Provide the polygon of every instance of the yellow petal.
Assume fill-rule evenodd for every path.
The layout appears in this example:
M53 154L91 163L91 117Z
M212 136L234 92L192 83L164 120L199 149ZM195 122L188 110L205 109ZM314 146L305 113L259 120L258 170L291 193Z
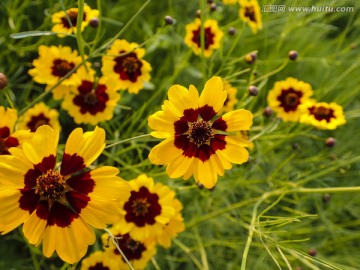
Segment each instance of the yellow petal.
M24 235L30 243L36 245L40 244L41 241L43 237L43 234L47 224L47 220L42 219L37 216L36 212L35 210L25 222L23 226L23 231Z
M193 165L195 158L190 158L180 154L180 155L169 163L166 169L166 171L168 174L170 178L175 178L183 176L189 169Z
M202 162L201 160L197 159L195 161L196 167L194 175L195 179L197 182L202 184L205 188L210 189L214 187L217 181L218 176L216 172L216 170L213 166L209 166L212 164L208 161Z
M59 133L49 126L47 125L43 125L38 128L35 132L30 142L26 142L23 144L23 148L25 156L34 164L38 164L38 163L42 162L43 158L47 157L52 155L56 157L58 141L59 139Z
M224 90L223 83L221 78L217 76L214 76L205 83L204 89L201 94L199 102L199 107L202 107L206 105L213 107L214 111L217 113L223 106L227 96L227 92Z
M29 211L22 210L19 205L19 201L21 194L19 190L13 190L5 189L0 191L0 201L1 199L0 208L0 231L4 234L14 229L24 222L29 216Z
M238 110L237 110L229 112L223 115L222 118L226 123L227 127L226 131L230 132L232 131L249 130L252 124L253 115L250 111L242 109Z
M174 146L174 138L172 137L167 139L166 139L157 145L150 151L149 156L149 160L154 164L159 165L163 165L168 164L174 159L180 155L181 155L183 151Z
M103 150L105 146L105 132L103 128L96 127L94 131L82 133L84 131L80 128L75 129L69 136L65 148L65 153L70 154L68 155L76 154L82 157L86 166L90 165L94 160L96 160Z
M249 155L248 151L243 147L229 143L227 139L226 141L227 143L225 149L216 151L216 153L219 157L221 159L225 159L230 162L233 163L237 164L241 164L248 161Z
M195 87L191 86L190 91L184 87L180 85L174 85L169 88L168 95L169 101L174 104L174 105L178 110L181 114L184 110L192 108L194 109L198 108L199 95L198 92Z

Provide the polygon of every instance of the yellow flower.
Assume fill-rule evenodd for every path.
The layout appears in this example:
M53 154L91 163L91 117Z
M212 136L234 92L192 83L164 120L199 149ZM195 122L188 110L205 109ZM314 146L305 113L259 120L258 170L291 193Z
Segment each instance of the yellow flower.
M118 224L109 229L115 238L118 245L123 253L134 269L139 270L144 269L149 261L156 253L155 243L147 239L141 240L135 239L128 233L126 228ZM129 268L128 264L125 261L116 247L109 238L109 234L102 234L102 240L105 247L105 254L112 258L116 258L116 259L119 264L118 270L128 270Z
M66 46L62 47L40 45L39 48L39 58L34 60L33 63L34 68L30 69L28 73L32 76L34 81L41 84L46 84L50 87L54 85L76 66L82 62L81 58L76 51L72 51L71 48ZM62 85L68 86L71 85L79 85L81 82L77 74L81 70L86 68L82 66L78 68L77 72L72 73L69 77L62 82ZM86 63L89 70L90 68L90 64Z
M42 102L40 102L31 108L27 110L23 116L19 120L18 125L18 129L22 129L25 130L30 129L31 132L35 132L38 127L45 124L50 126L54 129L59 130L61 129L61 127L58 120L59 116L59 114L57 110L53 109L51 109Z
M93 244L95 240L95 235L92 227L102 229L118 220L120 216L118 205L123 200L127 200L130 194L130 185L115 175L119 172L117 168L106 166L91 169L87 169L89 165L95 161L105 147L105 130L96 127L94 131L83 133L81 128L75 129L68 137L62 158L61 166L57 166L57 156L59 133L55 131L48 125L43 125L36 130L30 141L23 144L23 149L13 148L8 149L11 155L0 156L0 181L4 188L0 190L0 231L4 234L10 232L23 223L23 233L30 244L39 245L42 241L42 249L45 257L50 257L55 250L61 259L71 264L80 260L86 253L88 245Z
M330 103L320 102L317 103L310 101L302 105L300 109L303 109L303 113L300 118L300 122L312 125L320 129L327 129L332 130L337 128L337 127L346 123L345 117L343 112L343 108L334 102Z
M204 57L210 57L215 49L220 48L220 42L223 36L223 33L218 26L217 21L212 19L207 19L204 24ZM197 17L194 22L186 25L186 31L185 42L188 47L191 48L196 55L201 55L201 20Z
M249 25L252 30L253 33L257 33L258 29L262 29L262 21L260 9L259 4L257 0L240 0L240 3L241 7L239 11L239 15L242 20Z
M92 253L87 257L82 260L80 270L119 270L119 265L118 261L114 258L109 257L107 254L101 251L97 251Z
M6 155L10 154L8 150L12 147L21 147L22 143L31 138L31 133L28 131L14 131L15 124L17 120L17 112L15 109L7 108L0 106L0 155Z
M227 97L224 103L223 107L218 113L218 114L222 114L222 113L231 111L235 108L234 107L238 100L236 97L237 91L237 89L231 85L228 81L223 79L224 89L227 93Z
M144 86L144 82L148 82L151 78L150 75L151 67L149 63L142 59L145 54L145 49L139 47L138 43L130 43L125 40L115 40L112 46L102 58L102 68L101 70L103 75L116 80L118 89L127 90L131 93L137 94Z
M116 89L117 82L113 79L108 79L107 77L103 77L98 80L95 88L94 83L94 76L91 75L84 72L80 72L79 75L82 83L78 86L69 86L69 91L66 91L62 105L63 108L68 111L69 115L72 116L77 124L86 124L97 125L98 123L112 119L114 109L121 96L116 92L117 88Z
M268 104L277 114L281 118L285 121L298 121L302 113L299 105L303 104L305 102L310 100L310 97L313 93L311 85L302 81L298 81L297 79L289 77L284 81L279 81L275 83L273 89L269 91L267 98Z
M160 183L154 183L154 180L144 174L140 174L135 180L128 181L132 188L131 195L128 200L120 205L123 210L122 213L122 218L115 224L125 229L124 232L129 233L132 238L136 240L143 240L154 236L163 234L164 226L175 216L176 212L174 201L175 192L171 190L166 186Z
M171 178L182 177L187 179L194 175L195 181L210 189L215 186L219 175L223 176L225 170L231 169L233 163L240 164L247 161L249 155L245 147L250 144L235 132L249 130L252 124L252 112L242 109L229 112L218 118L214 116L222 109L227 96L226 92L223 88L222 78L216 76L207 81L200 96L197 89L192 85L188 89L179 85L173 85L168 92L168 99L164 103L162 109L149 117L148 124L155 131L151 132L152 136L165 139L150 151L149 158L153 164L166 165L166 171Z
M58 34L59 37L63 37L67 34L71 34L76 33L77 29L77 24L78 8L70 8L65 11L61 11L53 14L52 17L52 22L54 25L52 28L52 32L62 33L64 34ZM81 26L81 30L82 32L92 19L99 16L99 11L95 9L91 9L89 6L85 5L84 10L83 18Z

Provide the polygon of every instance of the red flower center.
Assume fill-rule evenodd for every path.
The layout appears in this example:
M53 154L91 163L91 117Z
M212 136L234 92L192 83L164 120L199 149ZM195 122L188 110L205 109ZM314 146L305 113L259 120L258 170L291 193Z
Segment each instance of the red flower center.
M255 22L257 21L255 15L255 11L253 6L248 7L250 6L246 7L245 8L244 16L248 18L249 18L250 21Z
M42 198L47 200L54 201L60 199L65 193L66 187L66 183L63 177L59 172L51 170L48 170L46 173L41 175L37 177L36 182L36 188L35 193L39 195Z
M147 250L143 243L134 240L130 237L128 233L127 234L121 235L122 234L116 235L116 237L117 241L120 248L128 260L132 261L133 260L137 260L141 259L143 251ZM118 250L116 249L115 249L114 253L118 255L120 254Z
M50 121L50 119L46 117L45 116L43 113L41 113L37 116L33 116L29 122L27 123L27 127L32 131L30 132L35 132L37 128L41 126L42 125L49 125Z
M136 82L138 77L141 76L141 68L143 64L142 63L137 57L136 53L132 52L131 53L121 56L115 58L114 60L116 63L114 67L114 71L119 74L121 80L129 80L132 82ZM120 54L125 53L125 51L120 51Z
M211 28L210 27L206 27L204 30L204 49L207 50L210 46L210 45L214 44L214 40L215 34L211 32ZM193 36L192 40L200 49L201 47L201 30L200 26L197 30L193 31Z
M0 155L6 155L10 154L8 150L11 147L15 147L19 145L19 143L17 139L13 137L10 136L10 129L7 127L3 127L1 128L0 129Z
M100 112L102 112L106 109L106 105L109 99L109 95L106 92L107 88L106 85L98 84L95 90L93 83L89 81L82 81L82 84L78 87L79 93L73 99L74 104L80 107L80 111L82 114L89 113L95 115Z
M67 11L67 16L62 17L61 20L62 25L66 28L70 29L72 25L72 27L76 27L77 25L77 20L78 12L76 11L69 11L68 13ZM86 13L84 13L83 16L83 21L87 20L86 19ZM69 19L71 23L71 25L70 26Z
M284 110L285 112L294 111L295 111L300 103L300 99L303 95L304 94L300 91L295 90L292 88L288 88L290 89L282 90L280 97L279 95L277 99L281 103L280 105Z
M192 123L189 123L189 128L188 132L189 132L188 138L191 140L189 141L193 143L198 147L205 144L210 144L211 139L214 137L211 125L206 121L205 121L201 119L197 121Z
M313 107L309 108L309 113L313 115L315 119L319 121L324 120L326 120L326 122L330 122L331 120L331 118L335 118L333 109L322 107L324 106L315 107L317 106L311 106Z
M53 61L52 71L52 75L56 76L61 77L65 76L67 73L75 67L75 64L67 61L65 60L57 59Z
M161 214L161 207L159 203L159 196L155 193L150 193L148 189L143 186L137 191L131 191L131 195L128 201L124 205L124 209L127 212L125 216L126 221L135 223L137 226L142 227L147 224L151 225L155 223L155 217Z

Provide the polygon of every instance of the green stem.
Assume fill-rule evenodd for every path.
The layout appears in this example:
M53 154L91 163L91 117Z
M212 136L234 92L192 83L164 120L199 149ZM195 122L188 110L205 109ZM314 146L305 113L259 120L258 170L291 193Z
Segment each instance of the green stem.
M105 149L107 149L120 144L130 141L140 139L138 138L142 138L150 136L150 134L144 134L142 135L137 136L130 138L126 139L110 144L105 147Z
M274 70L254 80L252 83L255 84L260 81L269 77L279 72L288 64L289 60L287 59L283 64Z
M81 27L83 22L84 8L84 0L78 0L78 9L77 22L76 29L77 29L76 33L76 37L78 50L82 60L82 62L86 69L87 69L83 43Z

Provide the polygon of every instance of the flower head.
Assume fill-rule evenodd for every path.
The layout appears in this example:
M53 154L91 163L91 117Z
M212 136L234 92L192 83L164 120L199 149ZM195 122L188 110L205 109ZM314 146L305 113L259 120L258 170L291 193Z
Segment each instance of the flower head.
M33 63L34 68L30 69L29 73L33 78L34 81L41 84L46 84L50 86L53 86L69 72L79 64L82 62L81 58L76 51L72 51L71 48L66 46L62 47L40 45L39 48L39 58L34 60ZM72 85L77 85L81 83L76 71L61 83L66 86ZM77 71L85 68L84 66L80 66ZM87 63L89 69L91 65Z
M73 117L75 122L79 124L83 123L87 124L96 125L101 122L110 120L113 116L114 109L121 96L116 91L116 80L105 77L99 79L96 84L93 76L84 72L80 72L79 75L82 83L78 86L69 86L69 91L66 91L62 105L63 108L68 111L69 115Z
M7 108L0 106L0 155L6 155L10 154L9 149L12 147L21 147L22 143L31 138L31 135L29 131L14 131L15 124L17 120L17 112L15 109Z
M68 137L60 167L56 163L59 133L54 131L49 125L43 125L36 130L30 141L23 144L23 149L13 148L8 149L11 155L0 156L0 182L4 185L0 192L0 231L4 234L11 231L23 223L23 232L29 243L39 245L42 241L42 248L44 256L49 257L56 251L60 258L69 263L75 263L86 254L88 245L93 244L95 240L95 235L91 226L100 229L117 221L120 217L118 205L121 200L126 200L130 194L130 186L117 176L118 172L117 168L106 166L91 169L87 168L101 153L105 145L105 133L103 129L96 127L94 131L83 133L82 128L77 128Z
M119 247L124 254L127 259L135 269L139 270L144 269L149 261L156 253L155 243L148 239L139 240L132 237L132 235L127 232L127 228L120 225L121 224L116 224L109 230L115 239ZM114 244L110 240L108 234L103 234L102 238L104 245L109 247L105 249L106 255L112 258L116 258L119 264L119 269L129 269L127 264Z
M52 22L54 25L52 28L52 32L63 33L58 35L59 37L63 37L67 34L71 34L76 33L77 29L78 8L70 8L65 11L61 11L53 14L52 17ZM81 30L82 32L92 19L99 16L99 11L95 9L91 9L89 6L85 5L84 7L84 11L81 26Z
M320 129L327 129L332 130L337 128L337 127L346 123L345 117L343 112L343 108L339 105L335 103L331 103L319 102L317 103L310 101L302 105L303 113L300 118L300 122L312 125Z
M131 194L128 200L121 205L123 218L115 224L126 229L124 232L128 232L133 239L140 240L146 239L163 233L164 227L176 214L176 210L174 204L174 200L175 192L171 190L166 186L160 183L154 183L154 180L144 174L140 174L135 180L128 181L132 188Z
M242 20L249 25L252 30L253 33L257 33L258 30L262 28L262 21L260 9L259 4L257 0L240 0L240 3L241 7L239 11L239 15Z
M191 84L189 90L177 84L169 88L168 95L169 100L164 101L162 109L149 117L148 124L154 130L151 134L155 137L166 139L150 150L149 159L153 164L166 165L166 171L171 178L182 177L186 179L193 175L196 181L208 188L214 187L217 181L218 175L224 175L224 171L231 168L233 163L240 164L247 161L249 155L245 147L250 144L243 139L239 131L249 130L252 124L252 112L242 109L229 112L220 117L215 116L221 109L227 97L227 93L223 88L222 78L216 76L208 80L200 96L196 88Z
M22 118L19 119L18 125L18 129L22 129L25 130L30 129L31 132L35 132L38 127L42 125L48 125L52 127L52 128L60 131L61 127L58 120L59 116L59 114L57 110L53 109L51 109L42 102L41 102L26 111Z
M204 24L204 57L210 57L215 49L220 48L220 42L223 36L223 33L218 26L217 21L212 19L207 19ZM201 45L201 20L197 17L194 22L186 25L186 31L185 42L187 46L193 50L196 55L201 55L202 48Z
M151 66L148 62L142 59L145 54L145 49L139 47L138 43L130 43L125 40L115 40L112 46L102 58L103 65L101 70L103 75L115 79L117 82L117 88L124 90L127 89L131 93L137 94L144 86L144 82L148 82L150 79Z
M105 253L101 251L97 251L92 253L87 257L82 260L80 270L117 270L119 269L119 265L118 261L114 258L110 257Z
M268 94L267 99L269 106L285 121L299 121L302 112L299 106L309 100L313 92L310 84L298 80L290 77L285 80L276 82L273 88Z

